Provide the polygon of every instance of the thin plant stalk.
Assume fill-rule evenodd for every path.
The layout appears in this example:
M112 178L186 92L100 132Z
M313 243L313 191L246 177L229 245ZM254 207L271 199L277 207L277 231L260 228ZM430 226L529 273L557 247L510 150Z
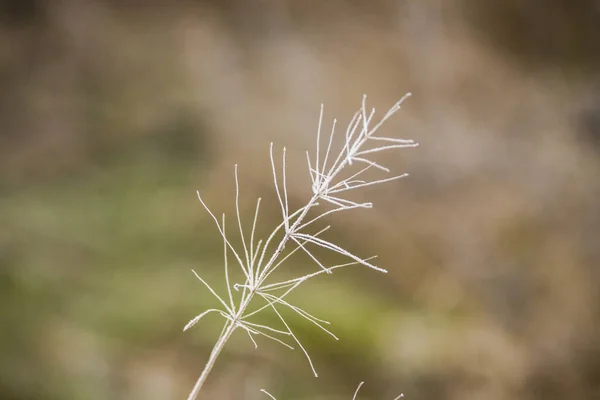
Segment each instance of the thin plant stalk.
M235 165L236 205L236 221L243 247L238 251L226 237L224 214L220 222L207 206L198 192L198 199L214 221L223 239L225 262L225 283L227 287L227 299L222 298L215 290L194 271L195 275L224 308L210 309L200 314L189 322L183 330L189 329L208 313L216 312L225 318L226 322L203 370L187 399L195 400L199 394L223 348L237 328L241 328L247 332L253 344L258 347L252 335L259 335L276 341L293 349L290 345L273 335L282 335L295 341L305 354L314 375L318 376L309 354L276 307L287 307L337 339L335 335L319 323L329 323L313 316L302 309L282 299L302 283L323 273L331 274L337 268L360 264L380 272L388 272L368 262L373 257L361 258L333 243L318 237L326 228L314 233L307 231L315 222L328 215L356 208L372 208L372 202L357 203L341 196L347 191L403 178L408 174L370 181L359 179L363 173L372 167L388 172L387 168L364 157L386 150L418 146L411 140L380 137L372 135L382 124L397 111L408 94L395 104L373 128L369 126L376 110L367 114L364 95L362 106L352 119L346 132L343 146L336 158L330 157L336 121L334 122L323 157L321 149L321 130L323 115L322 106L317 131L316 157L313 161L307 152L307 160L313 194L306 205L291 213L289 209L286 167L286 148L282 153L281 179L278 175L272 142L270 148L270 156L274 185L283 219L266 240L259 240L254 244L260 201L258 199L248 243L243 229L239 203L238 167ZM272 283L266 282L275 270L291 255L299 249L304 251L322 269L300 277ZM352 262L326 267L309 250L308 245L320 247L350 258ZM278 329L250 322L248 318L266 309L271 309L286 329ZM245 284L230 284L227 257L228 251L233 254L245 277ZM334 209L326 210L309 220L305 221L309 212L320 205L320 201L335 205ZM246 312L257 294L269 304L251 312ZM354 163L368 164L349 177L341 177L342 172ZM242 288L238 306L234 304L232 289L236 291ZM295 248L282 258L285 247L296 244ZM271 243L279 233L283 235L275 247ZM376 142L376 147L366 148L366 144ZM271 256L266 255L274 247Z

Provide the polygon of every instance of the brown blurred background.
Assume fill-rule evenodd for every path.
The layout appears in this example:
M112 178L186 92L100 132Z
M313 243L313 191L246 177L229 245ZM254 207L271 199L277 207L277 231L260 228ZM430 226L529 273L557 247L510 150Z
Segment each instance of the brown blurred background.
M201 370L222 323L212 316L184 334L183 324L214 302L189 271L193 267L217 286L222 280L221 245L214 227L194 195L198 188L217 212L234 210L233 163L240 163L244 213L251 215L256 196L273 196L268 160L268 142L289 146L293 200L300 205L309 193L303 151L313 146L320 103L325 103L327 122L335 115L345 124L365 93L381 113L409 90L415 95L384 129L389 136L417 139L421 147L387 155L384 161L398 171L410 171L410 178L360 193L375 202L375 209L329 220L336 227L330 238L363 255L378 254L388 276L356 268L323 278L297 292L297 303L331 322L340 342L290 316L321 375L314 380L302 354L262 341L257 352L242 333L235 337L218 363L203 394L206 399L265 399L258 389L265 387L281 399L350 399L357 383L366 380L361 399L390 399L402 391L410 400L600 399L600 5L599 1L269 0L137 0L1 0L0 5L0 398L10 400L53 399L184 399ZM275 222L279 215L265 208L261 223ZM300 258L288 267L304 268Z

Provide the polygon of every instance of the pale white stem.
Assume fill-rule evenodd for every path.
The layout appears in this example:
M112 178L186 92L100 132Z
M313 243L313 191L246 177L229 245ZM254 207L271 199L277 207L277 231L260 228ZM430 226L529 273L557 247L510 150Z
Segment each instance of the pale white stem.
M320 171L319 167L320 157L320 151L321 133L322 123L324 111L324 104L322 103L321 105L319 118L317 130L316 151L315 168L318 171L316 172Z
M324 176L324 178L320 186L325 189L329 184L335 177L344 167L347 162L348 158L347 159L346 153L348 150L349 142L346 140L343 148L338 155L332 164L330 168Z
M288 196L287 187L286 160L286 149L284 146L283 150L282 163L282 185L284 197L284 203L285 209L284 214L284 218L288 216L289 216L289 209Z
M211 371L220 353L229 339L230 337L237 327L237 326L229 321L228 320L221 334L210 355L209 359L206 364L202 372L189 395L187 400L195 400L197 397L203 385Z
M347 207L347 206L333 199L331 199L326 195L322 195L321 198L332 204L344 209Z
M289 285L280 287L277 289L282 289L288 286L292 286L291 287L278 297L282 299L286 296L292 291L301 283L304 281L302 280L298 280L293 283ZM269 307L269 304L267 304L252 312L245 315L242 319L245 319L250 317L256 314ZM269 290L262 290L261 288L261 292L265 292ZM321 272L326 272L324 271L318 271Z
M216 359L231 335L239 325L239 322L255 293L255 287L247 295L242 297L241 303L230 325L226 328L214 347L210 357L187 400L195 400L201 388L214 365ZM275 251L264 267L263 273L269 269L278 258L290 237L289 233L286 233L275 250ZM295 212L301 214L294 223L291 229L295 229L306 215L309 209L316 204L317 196L313 196L306 206ZM317 376L310 358L302 345L273 305L272 303L271 306L288 330L291 335L301 348L308 359L315 376ZM262 279L259 275L258 283L262 283ZM271 240L274 235L273 233L267 241ZM281 223L276 229L280 229ZM263 249L267 247L266 243Z
M363 130L359 131L357 138L352 141L357 128L361 121L363 121L366 119L361 114L361 109L354 114L356 119L354 122L354 118L348 126L346 134L346 141L344 147L346 151L346 157L349 161L350 166L351 164L351 155L355 150L356 144L360 142L361 138L363 135Z
M401 104L409 97L411 96L411 93L407 93L396 103L392 106L381 120L368 132L367 136L369 136L376 131L394 114L401 108Z
M356 262L348 263L330 267L323 270L294 279L287 281L265 286L261 288L260 292L264 293L271 290L276 290L288 288L282 295L276 296L280 299L283 299L285 297L303 282L315 276L325 272L330 274L332 270L335 269L354 264L358 264ZM245 315L242 319L248 318L260 312L269 306L269 303L250 313ZM374 258L373 256L368 259Z
M256 350L258 348L258 344L257 343L254 339L253 334L256 335L263 336L276 342L292 350L295 350L295 348L287 343L273 336L258 330L251 329L245 326L245 324L240 324L241 328L245 329L254 345ZM284 334L289 335L289 332L284 332Z
M284 262L295 253L300 249L300 246L295 248L287 254L275 264L269 270L263 277L261 281L262 282L264 282L268 277L271 274ZM317 236L328 230L329 230L330 226L328 226L315 233L314 236ZM296 228L297 231L300 228Z
M329 249L343 255L353 259L359 263L380 272L387 273L386 270L373 265L365 260L360 258L339 246L325 240L307 235L299 233L295 235L306 240L324 248Z
M321 186L323 181L325 180L325 176L318 172L314 171L313 171L316 177L317 176L318 177L318 181L313 183L313 185L311 187L313 194L317 194L323 190L322 186Z
M241 219L239 203L239 193L240 195L238 172L238 166L239 165L235 164L235 174L234 172L235 177L236 195L235 202L237 219L240 236L242 243L243 248L246 261L246 266L248 269L248 276L253 277L250 261L250 255L246 243L242 226Z
M193 273L209 290L219 301L225 308L230 314L233 314L233 311L227 304L212 288L208 283L204 280L193 270L192 271Z
M373 108L369 116L366 116L366 110L363 104L363 106L361 109L362 114L363 128L360 132L358 136L355 140L351 147L349 157L351 158L352 155L358 151L358 149L364 145L368 139L368 126L375 113L375 109Z
M270 306L269 301L267 304L250 313L246 314L242 319L246 319L251 317L259 313ZM290 288L285 292L281 295L278 297L282 299L300 284L302 282L298 282L298 283L293 284L291 288ZM264 295L266 291L262 290L260 292L256 292L262 296L263 293Z
M367 159L359 157L354 157L353 160L354 161L364 162L365 163L376 168L389 173L390 171L389 169L377 163Z
M230 304L230 309L235 313L235 307L232 294L229 276L228 266L227 245L226 241L223 242L224 248L224 262L225 278ZM223 212L222 217L222 229L224 234L226 233L225 222L225 215Z
M302 281L299 281L289 286L292 286L277 298L282 299L295 289ZM250 318L250 317L259 313L263 310L269 307L269 301L268 304L267 304L252 312L245 315L242 319ZM265 294L266 290L261 290L261 293ZM278 289L282 289L281 287Z
M328 142L328 145L324 159L321 165L321 173L323 177L326 170L329 154L332 143L332 141L337 123L337 119L335 117L333 120L332 127L330 135L330 138Z
M273 301L281 304L286 306L290 308L299 314L303 317L312 320L310 321L315 321L323 323L328 325L332 324L329 321L321 319L312 315L303 309L299 307L293 305L283 300L283 296L276 296L269 293L265 293L260 291L258 294ZM289 289L288 294L290 290Z
M291 237L293 241L295 241L302 250L321 268L326 272L330 274L332 272L327 268L309 251L305 248L303 243L299 243L301 242L295 237ZM305 243L309 241L305 240Z
M311 171L310 172L316 176L318 176L320 178L324 178L325 176L324 174L318 171L311 167Z
M337 187L341 186L346 182L355 178L361 175L372 167L371 165L367 165L367 166L361 169L357 172L350 176L346 179L334 185L329 188L329 191L336 189Z
M349 124L348 124L345 136L345 143L346 151L348 152L350 147L350 143L352 143L352 139L355 133L358 126L363 119L362 115L360 110L356 112L355 112Z
M249 337L253 344L255 349L259 348L258 347L258 345L254 338L253 339L252 333L248 328L246 331Z
M368 154L384 151L386 150L400 148L416 147L419 145L416 143L413 143L409 144L398 144L382 146L366 150L360 151L355 153L356 156Z
M353 184L361 183L365 183L368 181L356 179L354 180L348 180L343 182L345 187L348 187Z
M260 391L264 393L268 396L273 400L277 400L276 398L264 389L260 389Z
M367 136L369 131L368 126L375 112L375 108L372 108L371 111L369 118L367 120L366 111L366 101L367 97L365 93L362 99L361 110L364 122L363 124L363 128L362 133Z
M408 144L416 144L415 140L410 139L406 139L392 138L373 136L369 136L370 141L371 140L378 141L383 141L399 143Z
M267 239L263 246L263 249L256 268L257 268L256 273L259 274L259 268L263 265L263 261L266 255L266 253L270 243L274 238L279 231L284 226L286 222L282 221L272 232ZM316 204L316 201L312 201L306 206L302 207L289 216L292 218L301 213L304 214L308 209Z
M323 168L323 174L322 172L323 179L319 180L318 189L316 192L320 192L328 187L329 184L335 177L344 167L348 161L348 157L344 154L347 150L349 145L349 141L347 139L349 132L347 131L346 135L346 140L344 146L334 161L332 165L329 170L325 173L326 168ZM349 130L351 125L355 124L354 120L358 117L356 113L349 126ZM359 122L357 120L356 124Z
M312 360L309 355L308 353L302 344L293 332L289 326L274 305L274 304L270 303L271 307L285 326L292 337L301 349L305 355L309 363L311 369L315 377L318 377L318 374L315 369Z
M227 239L224 232L220 226L218 221L216 217L201 198L199 191L197 191L197 196L199 200L205 209L213 219L221 235L229 248L235 256L243 272L247 279L249 279L249 274L246 270L243 262L241 258L235 249Z
M312 168L312 165L310 160L310 156L308 151L306 151L306 155L309 172L311 180L312 187L315 187L316 183L317 175L318 172Z
M258 335L263 336L280 344L292 350L295 350L295 348L287 343L278 338L261 331L257 330L253 333ZM286 335L290 335L289 332L285 332Z
M341 171L348 165L352 165L352 161L357 161L352 155L352 151L350 151L349 155L344 157L339 164L337 159L327 176L322 185L322 190L326 192L330 185ZM342 154L340 152L340 157Z
M335 119L334 119L330 136L327 149L323 163L323 171L325 171L327 167L328 160L332 145L333 139L335 132L335 128L337 120Z
M356 205L358 206L345 206L329 210L315 217L307 222L303 224L298 227L297 231L300 231L305 228L322 218L328 215L341 211L348 210L354 208L361 208L360 205Z
M295 286L296 284L304 282L304 277L300 277L295 279L284 282L278 282L273 284L267 285L260 290L263 292L274 291L288 288L291 286ZM318 272L324 273L326 271L322 270Z
M253 222L250 239L250 265L254 265L255 258L254 239L259 211L261 200L262 199L258 197L254 216Z
M183 331L185 331L189 329L195 325L201 318L210 313L213 312L223 313L221 310L217 309L209 309L198 315L188 322L183 329Z
M290 332L275 329L264 325L254 324L245 321L243 322L237 322L238 326L246 331L249 335L256 348L258 347L257 343L255 342L253 337L251 336L252 334L265 336L267 338L277 342L292 350L295 350L295 348L287 343L258 329L266 329L274 332L275 333L290 336Z
M197 277L221 303L228 312L219 312L228 320L223 329L206 365L187 400L194 400L213 367L218 356L236 328L240 327L248 332L252 341L256 344L252 335L262 334L269 338L280 341L260 329L269 330L267 326L251 325L241 320L261 310L244 315L255 294L259 294L268 304L264 308L271 307L288 331L276 330L278 334L290 335L303 351L308 360L313 373L318 376L308 353L277 309L274 303L285 305L301 316L330 333L319 324L320 320L300 308L287 303L283 298L306 280L323 272L328 273L344 265L361 264L381 272L387 272L369 263L367 259L362 259L332 243L312 235L299 233L300 229L305 228L316 219L303 224L304 219L312 207L318 205L318 200L322 199L340 207L317 217L352 208L372 208L371 202L359 203L333 196L335 193L400 178L400 176L370 182L354 179L371 166L389 173L387 168L360 156L390 149L412 147L415 143L408 141L371 136L381 125L399 109L407 94L391 108L374 127L369 127L374 115L374 108L367 116L365 96L361 108L353 117L346 132L346 139L342 149L332 164L328 167L336 121L334 121L324 158L321 161L321 132L323 116L323 105L321 109L317 135L317 148L315 162L312 166L310 154L306 154L314 194L307 204L290 215L287 187L286 152L284 147L283 156L282 188L279 184L273 152L273 142L270 147L270 154L274 185L284 219L272 232L264 243L260 241L254 250L254 236L258 214L258 203L250 236L249 249L244 236L239 209L239 185L236 165L236 209L246 262L240 256L225 236L225 224L221 227L215 216L208 208L198 193L199 200L212 217L224 239L224 253L230 248L246 277L246 281L244 285L234 284L234 289L243 288L243 293L237 311L232 305L228 306L222 298L201 278L194 272ZM298 246L292 253L301 248L321 267L321 271L291 280L264 286L265 279L290 255L280 258L286 245L291 238ZM325 268L306 248L308 242L351 258L353 262L329 268ZM359 173L332 185L343 169L355 161L367 164ZM272 242L282 228L286 229L271 255L266 259L266 254ZM369 150L361 150L368 139L388 143ZM276 296L265 292L265 290L286 290L282 295ZM232 296L230 292L231 285L227 281L231 304ZM196 323L204 314L194 319ZM362 121L362 129L358 128Z
M315 325L325 332L331 336L336 340L340 339L334 334L326 328L319 323L331 324L329 321L321 320L302 309L298 307L294 306L278 297L274 296L270 294L258 292L258 294L262 296L266 299L268 298L274 302L279 303L288 307L299 315Z
M360 382L355 392L352 400L356 400L357 395L361 388L364 383L364 381L362 382Z
M274 185L278 200L281 208L283 219L283 223L287 232L289 229L289 220L286 211L284 203L280 190L278 182L276 169L275 162L273 154L273 144L271 141L270 150L270 156Z
M359 203L349 200L328 195L325 195L321 197L327 201L338 206L346 209L349 208L372 208L373 204L371 202Z
M258 241L256 247L254 251L253 257L251 261L253 265L256 265L256 261L261 248L262 243L262 239ZM257 273L258 271L258 267L256 271Z
M373 185L387 182L400 179L408 176L408 173L404 173L404 174L388 178L373 181L360 183L343 188L329 191L329 193L336 193L343 192L349 190Z
M243 304L247 301L249 296L251 297L252 290L255 288L255 281L250 281L252 280L247 278L245 283L246 283L242 289L241 302ZM235 289L235 284L234 287Z
M327 268L326 270L322 270L296 278L289 280L275 283L267 285L261 288L262 292L272 291L284 289L292 285L294 290L297 287L299 283L302 283L306 281L324 273L349 266L362 264L356 261L352 261L347 263L335 265ZM378 256L372 256L364 260L370 260L376 258ZM284 297L283 295L279 297ZM288 291L286 294L290 292Z
M250 327L254 328L263 329L270 331L274 333L285 335L289 335L289 332L270 327L270 326L244 321L243 324ZM245 319L247 316L243 318Z
M261 291L265 292L265 291L282 289L288 286L303 282L309 279L322 274L326 272L324 269L319 271L296 278L285 281L275 283L267 285L261 286ZM346 263L335 265L327 268L327 270L332 270L354 265L360 264L359 262L354 261ZM372 256L364 260L368 261L378 257L376 256Z

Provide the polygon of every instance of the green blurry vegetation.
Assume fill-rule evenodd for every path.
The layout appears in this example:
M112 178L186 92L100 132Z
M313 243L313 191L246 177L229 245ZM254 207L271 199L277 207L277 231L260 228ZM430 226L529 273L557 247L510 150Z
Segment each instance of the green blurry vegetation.
M198 291L186 270L191 266L205 269L209 260L205 253L212 253L210 241L199 240L201 230L193 190L201 182L198 178L206 167L202 150L197 144L177 142L200 134L181 130L137 140L103 166L83 166L76 176L49 183L39 183L11 190L1 198L3 264L1 285L6 289L0 292L4 327L1 331L2 363L4 385L20 385L14 391L35 389L34 383L49 371L57 371L56 361L43 355L48 352L70 352L69 348L44 349L55 344L46 340L49 328L66 323L104 338L116 338L124 348L149 346L153 343L169 341L187 316L194 313L202 303L197 303ZM31 367L41 368L34 372Z

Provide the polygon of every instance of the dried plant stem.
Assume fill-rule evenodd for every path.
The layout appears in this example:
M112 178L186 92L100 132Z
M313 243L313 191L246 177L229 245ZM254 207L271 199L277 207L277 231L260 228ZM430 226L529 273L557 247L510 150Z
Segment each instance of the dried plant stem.
M398 102L371 128L370 124L375 110L367 114L364 96L361 109L354 115L347 129L343 146L339 154L331 162L330 155L335 127L334 121L325 154L321 158L321 126L323 115L323 107L320 115L317 136L316 156L313 160L307 152L308 169L312 183L312 195L306 205L293 212L289 209L286 167L286 149L283 147L281 175L279 177L271 142L270 157L274 185L282 215L282 221L265 240L254 241L260 202L258 198L250 235L245 234L240 213L238 172L237 164L235 168L237 226L242 244L240 250L233 247L226 234L225 214L220 221L207 206L198 192L198 199L214 221L223 239L224 253L225 281L228 297L224 298L199 275L193 271L198 279L221 304L222 309L211 308L194 317L183 329L188 330L207 314L216 312L227 320L202 372L189 395L187 400L196 400L222 350L237 328L245 330L256 348L257 343L252 335L263 336L294 350L294 348L279 337L293 339L306 357L314 375L318 376L308 353L276 307L286 307L330 335L337 340L336 336L322 325L329 323L284 300L287 295L308 280L324 273L330 274L338 268L360 264L380 272L388 272L374 265L369 261L374 257L362 258L319 236L330 227L314 232L313 223L330 214L357 208L373 208L370 202L358 203L341 196L347 191L403 178L406 174L375 180L363 180L362 174L372 167L385 172L391 172L387 168L363 157L384 150L418 146L415 141L374 136L375 131L398 110L407 95ZM319 266L320 270L298 277L277 282L267 282L273 272L297 250L302 250ZM351 262L325 267L306 246L316 246L350 258ZM272 310L284 327L278 328L260 324L247 320L260 312L268 309ZM228 253L232 254L245 276L245 283L231 283L228 270ZM335 207L323 210L314 217L305 222L310 210L320 205L321 200ZM267 304L251 312L246 311L256 295L260 296ZM343 171L354 163L362 164L360 171L345 177ZM241 291L238 304L234 301L233 290ZM366 148L368 143L375 143L376 147ZM289 243L288 251L284 254L284 250ZM278 242L274 239L282 234Z
M197 397L207 378L215 364L217 359L225 345L235 330L235 323L228 321L225 330L216 343L204 368L188 397L188 400L195 400Z
M256 289L251 289L241 303L234 319L226 323L224 331L218 339L202 372L189 395L187 400L195 400L199 393L207 378L214 366L218 357L243 317L246 309L251 302L256 293ZM265 266L263 271L268 271L278 258L282 252L286 244L289 240L294 229L298 227L307 214L311 207L314 206L318 199L318 195L314 194L306 207L300 216L291 227L289 231L285 233L276 250ZM267 276L261 276L256 287L260 287L260 284Z

